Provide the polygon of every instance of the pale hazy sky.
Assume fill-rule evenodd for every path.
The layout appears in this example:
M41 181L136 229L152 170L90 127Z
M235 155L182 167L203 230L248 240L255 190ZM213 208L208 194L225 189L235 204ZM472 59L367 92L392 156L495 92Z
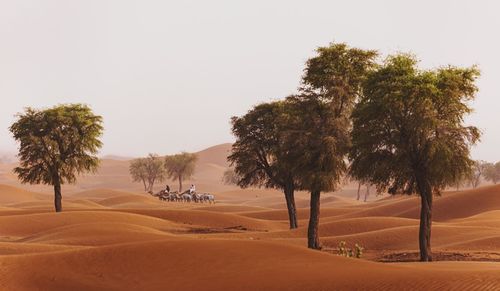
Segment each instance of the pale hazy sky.
M245 113L253 104L283 97L296 91L305 61L314 54L314 48L336 41L363 48L377 49L384 55L399 51L416 53L422 61L423 68L450 64L463 66L478 65L482 72L478 97L473 106L476 111L467 121L481 128L484 133L481 144L473 149L473 158L500 161L500 100L500 73L499 4L495 1L270 1L216 1L34 0L0 0L0 149L14 151L16 146L7 128L13 122L15 113L22 111L25 106L46 107L61 103L80 102L90 105L105 120L102 154L143 155L151 151L161 154L199 150L212 145L231 141L229 117Z

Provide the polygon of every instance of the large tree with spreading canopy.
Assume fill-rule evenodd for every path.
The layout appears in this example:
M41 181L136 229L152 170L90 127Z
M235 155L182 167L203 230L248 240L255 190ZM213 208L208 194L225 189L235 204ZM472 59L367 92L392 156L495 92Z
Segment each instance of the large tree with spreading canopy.
M15 140L19 142L19 153L20 165L13 170L22 183L53 185L55 197L54 201L56 213L62 211L62 200L61 185L65 183L75 183L79 174L96 171L100 160L96 155L102 144L99 138L103 132L102 117L94 114L88 106L80 104L68 104L40 110L27 107L24 112L17 115L17 119L10 128Z
M421 261L431 261L431 232L433 195L469 175L474 164L470 157L470 147L479 140L480 134L478 128L464 125L464 117L472 111L469 105L477 90L475 80L480 74L475 67L470 68L444 67L434 70L419 70L415 57L405 54L399 54L389 57L381 67L370 75L364 85L364 95L353 111L353 124L350 174L355 178L375 184L379 191L387 191L392 194L418 194L421 198L421 205L419 239L420 257Z
M244 188L254 186L279 189L284 192L288 212L290 228L293 229L298 227L294 194L297 187L297 176L294 165L296 158L291 144L286 142L289 134L292 116L290 102L276 101L268 103L263 103L256 106L243 116L232 118L232 131L237 140L232 146L232 153L228 158L232 165L238 178L237 185Z

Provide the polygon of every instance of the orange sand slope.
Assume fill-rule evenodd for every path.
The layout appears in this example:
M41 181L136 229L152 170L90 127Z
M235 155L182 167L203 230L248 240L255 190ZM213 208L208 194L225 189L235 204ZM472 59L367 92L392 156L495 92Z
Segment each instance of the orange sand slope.
M449 290L453 289L498 290L500 286L500 198L500 186L492 186L471 190L447 193L435 199L432 241L435 258L445 261L430 263L383 263L378 261L403 261L414 258L418 250L418 220L419 200L415 197L394 197L363 203L347 197L330 194L324 195L321 213L320 234L325 251L311 251L306 248L307 218L307 193L297 193L299 229L289 231L287 215L282 194L276 191L224 189L214 193L219 202L211 204L164 202L134 189L127 191L100 188L64 194L63 213L53 213L52 196L0 184L0 290L297 290ZM342 239L350 246L359 243L366 249L362 259L344 258L337 255L335 249Z

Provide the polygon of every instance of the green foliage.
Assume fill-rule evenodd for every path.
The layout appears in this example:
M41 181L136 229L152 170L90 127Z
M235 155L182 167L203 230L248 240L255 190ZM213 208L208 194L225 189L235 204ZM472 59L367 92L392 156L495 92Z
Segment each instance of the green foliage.
M356 243L354 247L354 249L347 247L347 245L345 241L340 241L337 249L338 253L338 255L346 257L351 257L360 258L362 257L364 248L359 245Z
M293 129L291 120L295 116L290 103L285 101L277 101L257 105L244 116L232 118L232 131L236 138L236 142L232 145L232 153L228 158L234 168L238 186L243 188L253 186L272 188L283 190L287 204L287 208L289 216L290 228L296 228L297 226L294 192L297 187L295 162L297 153L287 139Z
M47 109L41 110L26 108L24 112L17 115L17 120L11 125L10 129L16 141L20 143L19 151L20 165L13 170L22 183L54 185L56 211L62 211L61 196L61 184L75 182L79 174L97 171L99 160L96 155L102 144L99 138L102 134L103 129L101 116L94 115L92 111L88 106L79 104L70 104L57 106Z
M474 83L479 74L476 68L465 68L446 67L431 71L422 71L418 69L416 59L410 55L401 54L389 57L380 69L370 74L364 85L364 96L356 107L352 115L354 126L352 135L353 145L350 155L352 162L350 173L355 178L369 181L377 186L379 191L386 189L391 193L420 193L424 187L437 193L447 185L453 185L470 172L474 162L470 158L470 146L478 141L480 133L476 127L463 125L463 117L472 111L467 102L472 100L477 89Z
M14 137L20 144L19 150L20 166L15 168L14 171L23 183L39 184L41 183L51 185L58 183L62 184L75 182L78 174L96 171L99 161L96 155L102 144L99 138L102 134L103 129L101 116L94 115L88 106L79 104L70 104L57 106L47 109L41 110L27 108L24 113L17 114L17 121L9 128Z
M148 157L144 158L135 159L130 162L129 171L131 175L134 182L142 182L146 191L153 191L154 184L158 181L162 181L165 179L166 173L163 160L155 154L149 154Z
M146 166L146 159L144 158L140 158L130 161L129 169L129 172L132 177L133 182L142 182L144 186L144 191L147 191L147 187L146 183L147 179Z
M343 43L332 43L326 47L321 47L316 50L317 55L307 61L302 80L303 85L301 94L288 97L286 101L292 104L295 119L291 119L293 130L287 140L293 144L293 149L299 153L296 163L300 171L300 178L301 188L313 191L329 191L335 189L347 167L344 159L350 145L350 122L349 118L354 104L361 94L361 84L365 80L367 73L375 68L376 51L352 48Z
M345 241L340 241L339 244L338 248L338 252L340 256L344 256L348 257L348 252L347 248L346 243Z
M179 181L179 191L182 191L182 181L186 180L192 177L194 173L197 159L197 156L194 154L183 152L184 153L168 156L165 157L164 165L167 173L168 178Z
M238 180L236 184L243 188L253 186L272 188L283 190L287 204L287 209L289 214L290 228L296 228L297 224L294 193L297 186L296 164L297 152L288 141L290 134L294 129L292 125L295 114L290 102L284 101L277 101L257 105L244 116L232 118L232 131L236 138L236 142L232 145L232 153L228 158L234 168Z
M432 261L430 242L431 235L433 194L438 194L447 186L456 185L470 174L475 163L470 157L470 147L479 140L480 132L476 127L464 125L464 117L472 111L468 104L474 97L477 90L475 82L480 73L475 67L469 68L444 67L436 70L423 71L418 69L415 57L407 54L399 54L389 57L379 69L369 75L363 86L363 96L352 113L353 122L350 175L356 179L376 185L379 193L386 190L391 194L419 194L421 198L421 218L419 234L420 260L425 261Z
M344 43L332 43L328 46L324 47L319 47L316 51L317 55L311 58L307 61L302 80L303 85L302 92L314 92L319 97L330 103L336 117L344 116L348 117L355 103L361 92L361 86L368 72L374 69L376 65L374 61L378 54L375 50L364 50L350 47Z
M347 118L337 117L334 111L331 110L331 104L323 100L313 93L309 93L302 95L290 96L287 99L293 109L294 114L289 126L293 128L288 134L286 141L290 144L292 149L294 162L293 166L296 170L297 174L297 183L301 189L312 191L334 191L341 181L342 176L346 169L346 162L344 158L348 151L350 143L349 132L349 123Z
M355 244L354 252L354 256L357 258L361 258L362 257L364 248L357 244Z
M292 118L289 103L282 101L263 103L256 106L242 117L232 117L232 131L236 138L236 140L232 147L232 154L227 158L234 167L235 173L239 178L237 183L240 187L257 186L264 186L268 188L284 189L288 183L294 186L294 174L293 169L294 157L289 154L290 150L289 145L285 142L287 133L289 130L289 120Z
M295 118L293 122L293 130L289 140L296 152L300 153L296 160L296 165L299 170L299 177L298 182L301 188L311 192L311 207L308 234L308 248L320 249L318 231L320 204L320 196L322 191L332 191L336 189L346 171L347 166L345 158L350 146L350 117L352 109L356 101L361 95L361 86L367 75L375 66L374 60L378 54L374 51L367 51L349 47L345 44L331 44L327 47L317 48L317 55L307 61L302 83L301 94L287 98L290 103L294 104Z

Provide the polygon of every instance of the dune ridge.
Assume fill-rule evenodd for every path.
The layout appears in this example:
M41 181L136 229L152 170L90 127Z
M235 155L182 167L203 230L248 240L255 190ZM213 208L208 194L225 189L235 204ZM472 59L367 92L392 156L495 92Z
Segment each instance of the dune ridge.
M48 289L53 290L120 290L124 287L145 290L183 289L188 290L344 290L445 290L456 289L479 290L497 290L500 284L500 209L500 186L491 186L457 192L447 192L435 202L432 242L436 259L445 261L425 264L416 262L398 263L382 263L378 261L411 261L418 251L418 198L405 196L381 199L365 203L344 196L326 195L321 213L320 234L324 251L310 251L306 247L308 208L298 208L299 229L289 231L287 214L281 192L265 189L223 190L215 195L221 199L215 204L163 202L147 194L108 188L89 189L68 194L63 200L65 212L53 213L51 195L0 185L0 197L7 197L0 206L0 290ZM365 248L363 259L344 258L335 254L339 241L346 241L350 247L357 243ZM307 200L307 193L298 192L299 204Z

